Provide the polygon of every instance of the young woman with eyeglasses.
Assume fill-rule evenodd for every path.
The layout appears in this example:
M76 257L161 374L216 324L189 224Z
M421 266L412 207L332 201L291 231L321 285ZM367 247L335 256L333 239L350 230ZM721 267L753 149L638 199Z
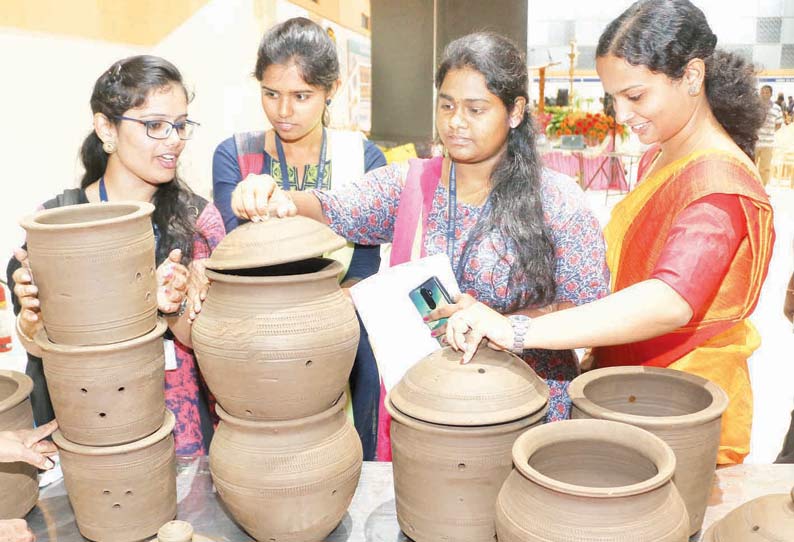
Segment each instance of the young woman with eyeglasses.
M213 428L206 391L200 379L195 359L190 348L190 322L200 308L205 281L201 264L225 234L221 215L213 204L193 193L177 174L178 158L199 124L188 119L187 106L190 98L178 69L168 61L155 56L143 55L121 60L115 63L96 80L91 100L94 129L82 143L81 157L85 170L79 191L69 190L44 204L45 208L69 204L122 200L148 201L155 205L152 221L155 233L158 286L158 307L165 317L169 327L167 338L173 336L177 368L166 372L166 407L176 415L176 450L178 454L202 454L207 452ZM37 346L29 340L42 327L36 286L32 285L25 250L18 250L8 269L9 284L13 289L19 336L29 355L27 372L35 381L33 400L37 425L53 418Z

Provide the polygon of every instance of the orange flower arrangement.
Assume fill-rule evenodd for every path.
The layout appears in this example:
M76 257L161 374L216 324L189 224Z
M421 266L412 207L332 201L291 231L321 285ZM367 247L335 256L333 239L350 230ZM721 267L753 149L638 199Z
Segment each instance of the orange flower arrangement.
M587 113L580 111L569 111L556 123L552 121L547 128L547 136L558 138L564 135L582 135L587 145L597 145L604 141L614 126L616 135L624 138L627 134L625 126L621 124L616 124L614 118L603 113Z

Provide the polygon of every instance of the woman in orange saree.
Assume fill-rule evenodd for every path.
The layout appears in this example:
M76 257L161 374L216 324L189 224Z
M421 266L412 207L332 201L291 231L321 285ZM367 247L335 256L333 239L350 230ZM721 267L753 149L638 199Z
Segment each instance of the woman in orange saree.
M728 394L731 402L725 414L717 463L740 463L749 451L753 403L746 358L760 345L760 337L748 318L756 305L767 270L774 240L771 207L752 160L763 111L756 93L753 67L737 56L715 48L717 40L701 11L687 0L639 0L605 29L597 49L597 69L606 91L614 97L618 122L627 123L643 143L656 145L646 155L642 182L615 208L605 232L613 294L595 302L532 319L529 324L513 322L477 304L454 314L447 325L447 340L463 353L464 362L469 360L483 337L495 348L550 348L595 347L592 353L595 366L646 365L674 368L703 376L719 384Z

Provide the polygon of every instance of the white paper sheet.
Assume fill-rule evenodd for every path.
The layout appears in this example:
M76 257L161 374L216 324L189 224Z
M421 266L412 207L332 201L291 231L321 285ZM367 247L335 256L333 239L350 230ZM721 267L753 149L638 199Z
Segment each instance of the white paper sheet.
M461 292L446 254L439 254L385 269L353 286L349 291L366 329L387 392L397 384L408 369L421 359L440 348L438 341L430 335L430 330L409 298L409 292L434 275L438 279L453 299Z

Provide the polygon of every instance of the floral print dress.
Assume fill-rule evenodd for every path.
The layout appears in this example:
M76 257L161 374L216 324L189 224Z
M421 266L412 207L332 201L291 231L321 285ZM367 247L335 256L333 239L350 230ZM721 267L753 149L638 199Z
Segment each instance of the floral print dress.
M569 302L578 305L594 301L609 294L609 273L605 259L605 244L598 221L588 206L582 191L571 179L550 170L543 170L541 193L544 217L555 251L556 303ZM466 247L468 236L483 213L483 207L458 202L455 219L455 241L452 268L459 269L460 289L499 312L508 314L527 307L534 284L528 283L523 272L510 274L510 267L517 260L514 242L495 233L483 236L474 247ZM362 244L378 244L392 242L396 215L404 182L405 167L398 163L369 172L360 180L335 191L314 191L333 230L350 241ZM570 417L570 400L566 390L568 383L579 373L575 352L534 349L525 351L523 357L550 388L548 422ZM424 244L428 256L447 252L448 208L448 190L440 182L435 191L425 233Z

